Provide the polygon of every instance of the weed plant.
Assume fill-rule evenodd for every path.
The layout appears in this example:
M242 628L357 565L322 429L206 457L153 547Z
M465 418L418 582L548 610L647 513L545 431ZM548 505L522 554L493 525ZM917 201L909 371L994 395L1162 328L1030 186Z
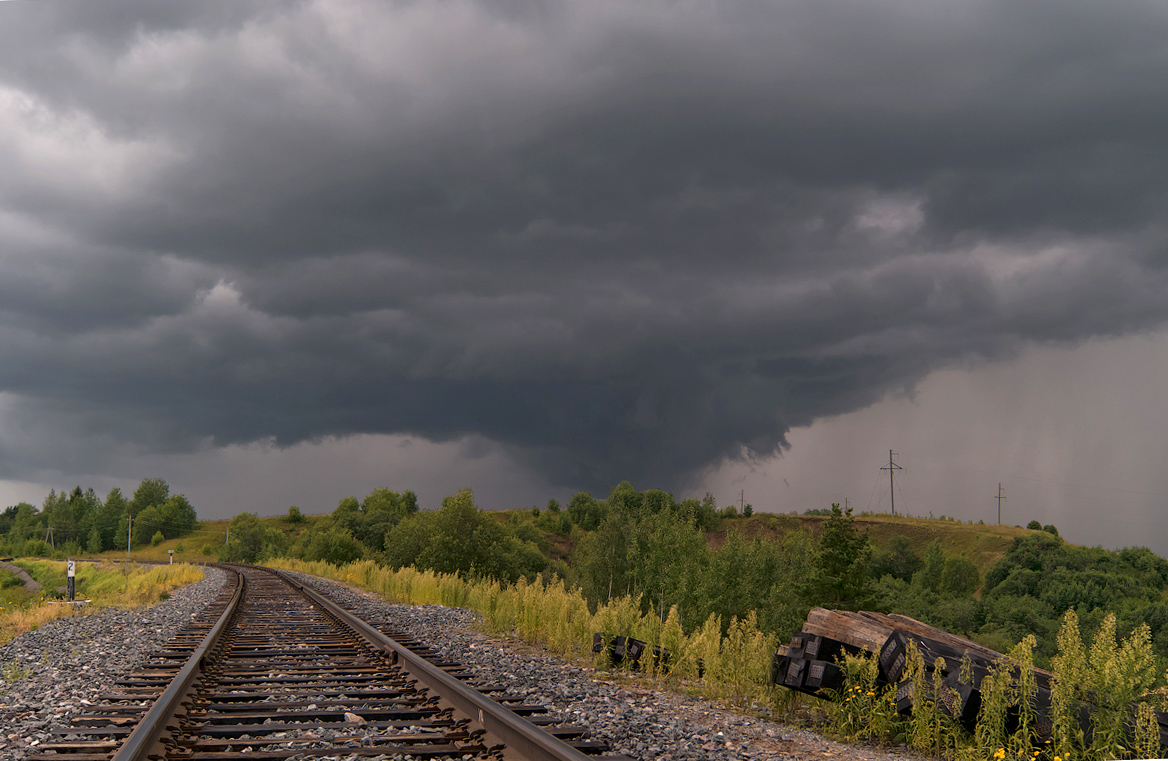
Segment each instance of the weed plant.
M905 721L896 711L895 701L896 686L878 686L879 668L877 656L857 656L848 654L840 663L844 673L844 685L833 701L830 714L831 722L829 728L831 733L847 740L866 740L882 743L892 743L904 740L906 730Z

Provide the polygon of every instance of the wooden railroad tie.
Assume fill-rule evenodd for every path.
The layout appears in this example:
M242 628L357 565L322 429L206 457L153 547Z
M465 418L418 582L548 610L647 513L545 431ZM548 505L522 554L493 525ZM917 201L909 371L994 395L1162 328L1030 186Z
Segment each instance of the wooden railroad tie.
M801 630L792 637L789 645L779 647L772 660L771 682L824 699L837 695L845 688L845 674L841 664L846 656L877 656L879 685L894 685L897 712L911 715L915 690L911 679L906 679L909 643L915 643L928 677L923 691L928 700L935 700L940 710L972 731L976 724L981 705L981 682L996 669L1011 662L1007 656L972 641L902 615L813 608ZM1046 670L1031 667L1036 690L1033 703L1038 735L1045 739L1051 732L1051 692L1056 675ZM1090 741L1092 705L1081 705L1077 719L1086 738ZM1156 710L1162 748L1168 748L1168 712ZM933 675L940 658L942 695L934 696ZM1011 677L1016 680L1021 673L1016 663ZM1007 719L1015 723L1018 718L1016 710Z

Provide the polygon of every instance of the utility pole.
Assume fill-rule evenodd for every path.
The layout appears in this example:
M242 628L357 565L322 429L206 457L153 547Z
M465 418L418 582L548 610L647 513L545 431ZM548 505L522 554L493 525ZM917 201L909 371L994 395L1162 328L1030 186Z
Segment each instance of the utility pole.
M894 453L890 448L889 453L889 465L881 468L881 470L889 470L890 484L891 510L893 516L895 516L894 475L894 470L901 470L902 468L893 462Z
M740 490L740 508L739 513L741 514L744 509L744 490Z
M998 485L998 492L996 498L998 505L998 525L1001 525L1001 503L1005 498L1003 491L1002 485L1000 482Z
M133 515L131 511L128 515L127 544L127 560L130 558Z
M55 550L55 540L52 526L48 526L46 532L45 543L50 544Z

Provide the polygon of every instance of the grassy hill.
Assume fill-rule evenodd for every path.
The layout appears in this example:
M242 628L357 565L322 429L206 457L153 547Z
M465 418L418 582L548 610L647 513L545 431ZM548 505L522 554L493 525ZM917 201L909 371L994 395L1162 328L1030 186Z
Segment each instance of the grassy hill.
M219 549L225 544L229 519L199 521L195 532L180 538L166 540L155 546L141 546L131 549L130 558L135 560L166 562L169 557L168 550L174 550L174 562L200 563L217 562ZM285 515L260 518L262 523L285 534L290 543L317 521L327 520L329 516L305 516L302 523L289 523ZM115 560L126 558L126 549L105 551L94 557Z
M993 563L1002 558L1016 537L1037 533L1032 530L1018 527L965 523L954 520L882 515L866 515L855 518L855 525L862 531L866 531L875 551L887 549L889 541L896 535L904 536L921 552L930 542L937 540L947 555L961 555L972 561L983 575ZM822 516L758 514L749 517L724 519L722 525L709 536L710 543L721 544L727 531L740 530L750 537L758 536L780 540L792 531L801 528L810 531L818 540L827 517Z
M875 551L886 549L891 538L898 535L905 536L920 551L936 539L947 554L964 556L973 562L983 575L1006 551L1017 537L1037 533L1032 530L1018 527L967 523L953 520L883 515L863 515L854 519L858 529L867 532ZM229 520L199 521L195 533L181 538L167 540L156 546L135 547L130 554L132 559L166 562L169 550L174 550L174 560L195 563L214 562L225 541ZM779 541L792 531L804 528L819 539L826 517L819 516L758 513L749 517L723 518L719 526L706 536L711 547L720 547L729 531L738 531L750 538ZM315 522L327 520L327 515L305 516L303 523L290 523L284 515L260 518L262 523L285 534L290 545ZM552 558L569 559L579 537L578 532L571 536L545 530ZM532 519L530 510L496 511L493 516L502 523L522 522ZM97 556L112 559L126 558L123 549L108 551Z
M955 520L883 515L865 515L856 517L855 524L860 531L867 531L875 552L886 549L893 536L905 536L920 553L933 539L938 541L947 555L961 555L972 561L983 575L993 563L1002 558L1017 537L1038 533L1033 530L1012 526L965 523ZM808 530L818 541L826 516L757 513L749 517L722 518L719 527L707 533L707 541L712 548L722 545L728 532L737 530L749 538L780 541L790 532L800 529ZM573 538L553 532L544 532L553 548L553 556L567 558L574 548ZM530 510L507 510L493 513L500 522L525 521L531 518Z

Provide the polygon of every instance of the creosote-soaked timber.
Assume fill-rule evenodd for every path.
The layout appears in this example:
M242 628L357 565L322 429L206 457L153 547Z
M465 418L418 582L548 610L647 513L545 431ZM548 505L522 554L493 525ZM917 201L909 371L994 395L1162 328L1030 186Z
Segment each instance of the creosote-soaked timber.
M840 664L845 655L877 655L880 683L897 686L895 695L897 711L909 715L913 708L913 682L907 675L909 642L913 643L922 656L928 679L926 692L942 711L971 730L976 726L981 703L981 681L1000 665L1012 669L1016 680L1019 666L1007 656L972 641L905 616L864 611L856 612L813 608L800 632L793 636L789 645L779 647L772 664L772 682L818 697L829 697L828 690L837 693L844 687L845 674ZM1045 739L1051 734L1051 691L1056 675L1048 671L1031 667L1036 688L1033 705L1039 737ZM1162 748L1168 748L1168 712L1156 711ZM1079 711L1079 723L1086 736L1090 737L1092 706L1082 705ZM942 662L942 695L933 696L932 679L938 659Z

